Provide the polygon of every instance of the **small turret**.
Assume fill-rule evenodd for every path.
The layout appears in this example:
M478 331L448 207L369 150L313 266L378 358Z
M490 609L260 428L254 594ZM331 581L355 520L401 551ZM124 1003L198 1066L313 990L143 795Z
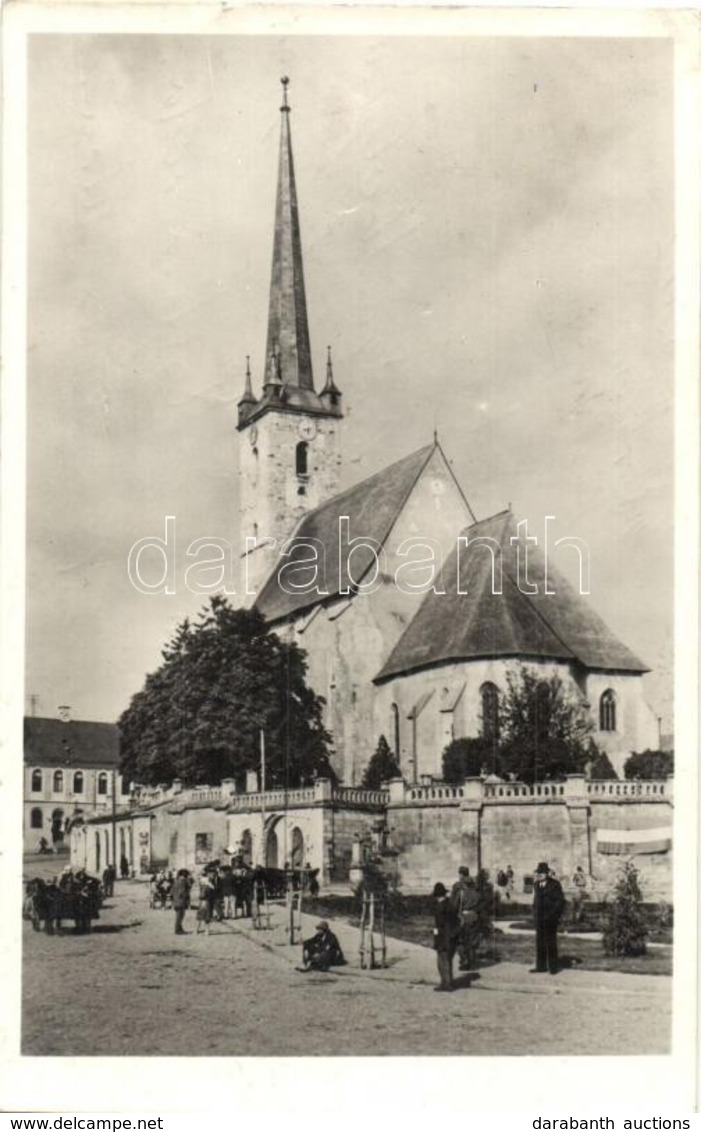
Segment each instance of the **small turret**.
M331 356L331 347L327 346L326 383L320 395L320 399L327 412L342 416L341 403L342 394L335 384L333 376L333 368Z
M238 403L239 428L244 423L255 407L258 403L256 398L253 393L252 389L250 365L250 359L248 355L246 358L246 365L245 386L244 391Z
M276 343L272 349L269 356L267 373L264 385L264 396L267 401L280 400L283 385L281 370L281 360L279 351Z

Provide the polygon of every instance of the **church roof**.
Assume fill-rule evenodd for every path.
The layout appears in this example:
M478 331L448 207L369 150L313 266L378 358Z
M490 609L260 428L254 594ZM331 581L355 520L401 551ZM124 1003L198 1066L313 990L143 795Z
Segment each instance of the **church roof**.
M55 718L39 717L24 717L24 764L38 767L89 768L111 769L119 766L119 732L116 724L101 722L71 720L67 722Z
M349 586L348 556L344 554L342 566L339 570L339 518L348 516L348 532L351 539L361 536L383 545L391 531L409 495L435 449L435 445L428 445L332 498L304 516L294 533L292 549L286 561L302 565L309 557L309 551L304 548L305 541L315 540L314 545L323 547L325 552L318 563L317 585L320 593L289 593L280 587L278 581L279 566L270 574L254 605L268 621L280 620L340 594L342 588ZM374 555L369 548L360 546L353 551L352 564L354 581L359 582L374 562Z
M521 582L525 589L524 548L512 513L507 511L472 525L463 532L469 543L455 549L445 564L437 587L440 592L429 592L375 679L377 683L428 666L466 659L516 657L575 661L589 668L643 673L647 667L618 639L571 584L548 562L547 578L549 593L545 593L545 560L533 543L528 546L527 582L537 585L538 594L523 593L519 587L518 552L522 552ZM492 584L492 546L474 542L479 538L491 538L501 551L502 585Z

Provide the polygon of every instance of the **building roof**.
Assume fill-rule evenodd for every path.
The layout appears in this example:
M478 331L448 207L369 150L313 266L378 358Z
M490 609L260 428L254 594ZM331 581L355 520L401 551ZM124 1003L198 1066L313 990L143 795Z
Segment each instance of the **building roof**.
M117 768L119 760L119 732L116 724L90 721L74 721L64 722L58 719L42 717L24 717L24 764L39 767L64 767L110 769Z
M585 599L549 562L547 569L547 584L552 593L545 593L546 570L544 557L532 543L528 547L527 582L537 586L538 594L522 593L526 587L525 546L510 510L469 526L461 536L469 540L446 561L437 589L444 592L429 592L375 679L377 683L412 671L453 661L482 658L513 657L575 661L588 668L643 673L648 668L619 641ZM498 571L492 585L492 548L497 562L501 553L502 583L499 594ZM477 543L477 538L494 540L491 544ZM519 552L521 556L521 589L518 570Z
M279 566L270 574L254 605L268 621L276 621L303 611L340 594L350 583L348 572L348 555L339 565L339 518L347 515L349 538L361 536L383 546L413 488L435 449L435 445L428 445L332 498L304 516L294 533L292 550L286 561L302 565L309 560L309 545L322 546L325 552L319 556L316 584L320 592L285 592L278 583ZM353 553L352 566L355 583L359 582L374 563L374 556L371 548L359 546Z

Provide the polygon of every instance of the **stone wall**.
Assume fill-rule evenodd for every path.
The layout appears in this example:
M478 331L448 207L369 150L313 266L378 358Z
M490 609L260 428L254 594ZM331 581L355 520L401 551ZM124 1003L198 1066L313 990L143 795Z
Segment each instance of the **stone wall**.
M673 817L673 783L588 783L580 776L572 776L564 783L544 783L532 788L519 784L487 784L475 779L458 788L441 785L409 787L399 780L391 785L387 816L391 845L399 851L399 878L404 892L427 892L437 880L447 883L455 878L459 865L465 864L474 872L484 867L494 879L498 870L511 864L516 877L516 898L530 899L530 879L537 863L545 859L567 886L577 864L588 874L590 891L596 896L609 892L622 857L599 851L597 837L598 830L639 831L672 827ZM639 870L646 899L672 900L672 850L632 855Z

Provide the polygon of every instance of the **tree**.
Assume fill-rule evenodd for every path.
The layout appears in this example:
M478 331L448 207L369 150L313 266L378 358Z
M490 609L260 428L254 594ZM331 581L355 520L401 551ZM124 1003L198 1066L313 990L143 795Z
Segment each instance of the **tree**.
M645 751L632 754L624 764L624 775L627 780L654 780L665 779L674 775L674 755L673 751L667 751L646 749Z
M322 722L323 700L306 685L306 656L295 643L286 643L268 630L259 612L233 609L223 597L214 596L194 625L185 619L162 651L163 664L146 681L120 719L120 769L125 778L148 785L180 778L187 784L216 782L225 777L242 778L246 770L259 766L259 732L265 730L266 780L269 786L295 785L316 775L334 776L328 758L329 736Z
M381 735L376 749L371 758L365 770L362 781L362 786L371 789L376 789L393 778L401 777L401 770L392 751L384 735Z
M605 953L609 955L640 955L646 953L646 940L648 933L642 908L642 894L640 888L638 871L631 861L627 861L622 864L614 889L613 900L605 902L603 935L602 940Z
M483 774L500 772L501 761L498 745L496 741L480 737L475 738L461 738L452 740L443 753L442 769L443 781L452 784L460 784L467 778L478 777Z
M574 773L582 773L590 754L590 734L593 728L584 700L565 686L559 676L543 677L535 670L520 664L517 669L507 674L507 691L500 706L500 717L502 728L502 770L527 783L561 777Z
M618 778L616 771L605 751L599 750L592 741L587 768L588 777L593 780L613 780Z

